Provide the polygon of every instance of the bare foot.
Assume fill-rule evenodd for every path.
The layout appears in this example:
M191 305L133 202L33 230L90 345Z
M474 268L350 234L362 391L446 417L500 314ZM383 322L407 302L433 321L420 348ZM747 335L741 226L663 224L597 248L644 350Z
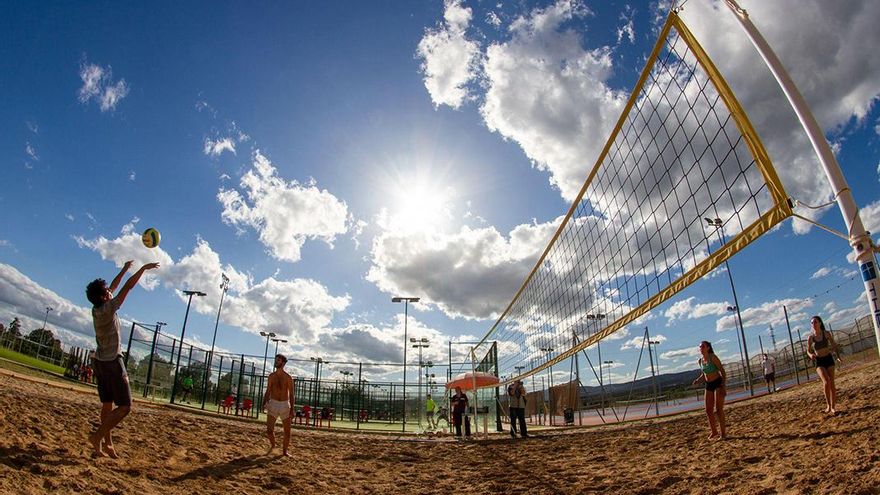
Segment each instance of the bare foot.
M831 413L832 409L830 407L826 407L824 411L824 413L829 414L827 413Z
M101 444L102 437L97 435L97 433L93 433L88 436L88 440L92 445L94 449L93 455L96 457L104 457L105 455L102 449Z
M708 440L710 440L714 439L718 437L718 434L714 432L707 437Z
M290 455L287 451L283 451L281 455L284 457L290 457Z
M103 446L104 451L110 458L117 459L119 458L119 456L115 450L114 446L111 444L106 444L106 442Z
M837 414L837 411L833 408L828 411L831 416L832 414L832 416Z

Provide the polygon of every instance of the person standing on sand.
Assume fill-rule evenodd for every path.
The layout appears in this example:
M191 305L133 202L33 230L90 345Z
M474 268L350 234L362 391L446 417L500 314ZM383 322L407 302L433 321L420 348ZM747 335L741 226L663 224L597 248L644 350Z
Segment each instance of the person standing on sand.
M528 436L525 419L526 393L524 386L521 380L517 380L508 386L507 392L509 397L510 425L510 433L512 438L516 438L518 428L522 438L527 438ZM517 421L519 427L517 428Z
M291 411L294 405L294 385L292 377L283 370L288 359L283 355L277 354L274 363L275 371L269 375L267 389L263 401L263 409L267 414L267 436L270 443L269 452L273 450L275 446L274 426L277 418L281 418L284 432L282 455L289 456L288 452L290 439L291 417Z
M105 279L97 279L88 284L86 291L87 299L93 304L92 313L97 345L93 363L97 381L98 394L102 404L100 415L101 423L97 431L90 434L88 438L93 447L95 456L118 457L112 442L111 430L116 426L129 414L132 400L128 376L122 358L120 326L117 311L122 305L131 289L136 285L145 271L158 268L159 263L149 263L144 265L127 280L114 298L113 293L134 261L126 261L108 288Z
M427 394L425 403L426 415L426 419L430 430L436 430L437 425L434 419L436 404L431 395L432 394Z
M462 429L463 415L466 414L468 405L468 397L462 390L460 386L455 388L456 393L451 399L453 418L453 422L455 429L455 435L458 439L462 437Z
M777 391L776 387L775 376L775 360L766 354L763 354L762 364L765 382L769 393L773 393Z
M705 408L711 431L708 439L726 439L726 426L723 408L726 395L726 374L720 360L714 352L711 345L708 341L702 341L699 348L701 355L699 362L701 373L693 382L694 386L701 380L705 380Z
M835 354L837 362L841 362L839 348L832 336L825 328L824 323L820 316L813 316L811 320L812 332L808 339L807 354L810 359L815 360L817 373L823 382L826 405L825 414L836 414L835 360Z

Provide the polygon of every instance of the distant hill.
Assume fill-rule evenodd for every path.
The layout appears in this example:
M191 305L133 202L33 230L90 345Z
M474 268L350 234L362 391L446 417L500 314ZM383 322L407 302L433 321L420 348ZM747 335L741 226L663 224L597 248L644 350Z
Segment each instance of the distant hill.
M605 386L605 394L619 400L627 398L632 390L632 398L651 396L653 392L653 379L649 376L632 382L610 384ZM665 390L686 388L690 386L700 371L695 369L676 373L661 374L656 377L658 387L661 393ZM602 394L600 386L581 386L580 395L582 399L588 402L598 401Z

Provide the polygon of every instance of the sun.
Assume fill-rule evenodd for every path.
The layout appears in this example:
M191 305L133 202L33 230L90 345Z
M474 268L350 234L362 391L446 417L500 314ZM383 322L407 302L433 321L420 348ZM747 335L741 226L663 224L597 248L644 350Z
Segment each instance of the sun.
M393 201L388 213L396 229L408 232L435 232L440 230L449 223L452 213L451 192L449 187L433 183L428 180L416 180L408 183L403 183L395 189Z

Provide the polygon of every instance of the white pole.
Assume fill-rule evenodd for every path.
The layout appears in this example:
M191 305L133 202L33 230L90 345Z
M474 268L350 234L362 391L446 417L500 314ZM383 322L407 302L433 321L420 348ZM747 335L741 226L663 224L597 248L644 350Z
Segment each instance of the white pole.
M477 413L479 405L476 384L476 376L474 347L472 346L470 350L471 357L472 363L472 387L474 395L474 419L473 423L474 423L475 434L479 433L477 417Z
M735 0L725 0L727 5L736 16L751 41L778 82L796 113L815 151L828 179L847 228L850 244L853 249L863 278L868 305L871 313L879 354L880 352L880 308L877 303L880 292L880 283L877 276L877 265L874 253L875 249L870 234L866 231L860 218L858 208L837 161L820 127L801 94L773 50L751 21L746 11L739 6Z

